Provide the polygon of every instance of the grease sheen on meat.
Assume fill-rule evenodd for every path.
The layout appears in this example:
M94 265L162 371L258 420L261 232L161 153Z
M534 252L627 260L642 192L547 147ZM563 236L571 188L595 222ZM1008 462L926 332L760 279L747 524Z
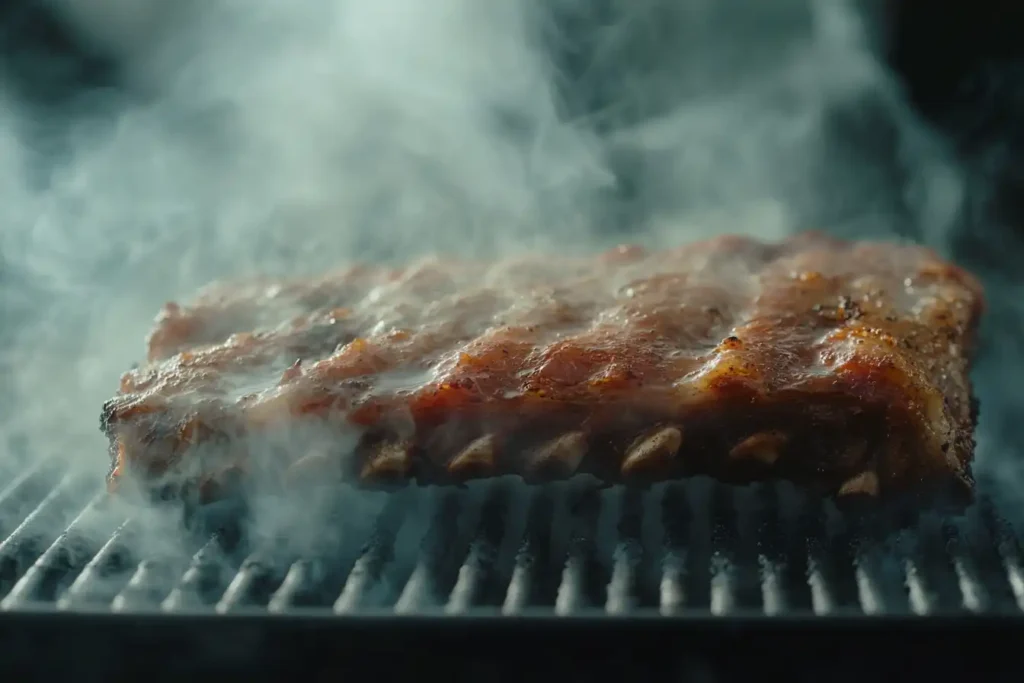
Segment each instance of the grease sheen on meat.
M228 474L270 473L277 483L346 478L368 484L416 480L441 483L512 473L543 481L586 471L608 481L648 481L703 473L729 482L781 477L830 493L886 493L954 483L969 489L975 413L968 372L974 333L982 307L982 289L970 275L919 246L841 241L807 232L777 244L730 236L658 251L626 246L592 257L526 256L488 263L428 259L403 268L361 265L309 280L264 280L209 287L190 306L166 305L150 338L148 363L123 375L119 393L104 406L103 425L112 442L112 486L126 480L196 488L208 498Z

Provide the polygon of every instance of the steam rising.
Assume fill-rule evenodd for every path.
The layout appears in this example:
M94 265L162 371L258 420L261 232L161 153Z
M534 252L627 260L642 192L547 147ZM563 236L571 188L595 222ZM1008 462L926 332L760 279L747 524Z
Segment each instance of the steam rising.
M907 106L893 78L878 59L872 18L839 1L655 0L207 0L203 2L65 0L58 4L91 41L125 60L126 92L93 95L49 120L27 124L40 115L0 89L0 172L5 216L0 238L3 365L10 374L2 419L8 457L66 454L69 466L104 472L107 447L96 426L101 403L115 391L119 374L143 355L143 338L159 306L215 279L259 273L312 273L349 259L399 259L425 252L499 254L521 249L588 250L619 241L675 243L718 232L746 232L772 239L797 228L824 227L846 235L912 237L946 250L961 215L965 184L960 171Z

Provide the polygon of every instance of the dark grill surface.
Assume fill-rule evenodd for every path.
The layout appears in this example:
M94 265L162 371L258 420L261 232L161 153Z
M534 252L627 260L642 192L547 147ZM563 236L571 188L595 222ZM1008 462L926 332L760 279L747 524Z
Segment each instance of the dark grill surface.
M919 516L907 525L809 500L785 484L735 489L703 480L670 483L647 490L599 487L585 478L537 488L511 478L446 489L410 487L396 492L324 491L289 508L283 500L253 497L248 507L207 508L184 525L181 508L133 507L107 496L95 477L67 473L66 463L47 462L7 480L0 502L0 669L22 680L174 680L208 670L245 678L280 675L368 670L391 681L443 670L450 680L589 680L611 676L717 681L783 675L790 681L906 680L906 676L977 676L977 661L987 662L983 680L1018 680L1024 580L1017 537L984 499L959 517Z
M785 615L1019 613L1024 602L1024 572L1016 536L984 500L954 519L924 514L902 530L867 515L842 514L830 503L813 503L785 485L734 489L702 480L669 483L649 490L598 487L583 479L541 488L503 479L459 489L411 488L391 493L342 492L328 512L301 516L256 503L247 526L227 525L205 537L180 529L180 515L136 512L100 492L96 481L72 475L55 478L56 465L45 464L13 479L0 495L0 608L6 612L44 609L128 612L255 612L271 615L294 611L341 615L397 614L473 615L490 614L609 615Z

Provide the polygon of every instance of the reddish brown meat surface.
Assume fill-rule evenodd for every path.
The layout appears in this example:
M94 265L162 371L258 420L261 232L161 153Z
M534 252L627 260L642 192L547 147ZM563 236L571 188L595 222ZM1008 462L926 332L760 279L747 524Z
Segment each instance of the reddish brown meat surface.
M150 338L148 363L122 376L120 391L104 408L103 425L113 444L112 486L124 480L198 488L208 496L225 473L262 473L285 485L300 479L447 482L506 474L549 480L584 470L608 481L647 480L702 474L733 482L783 477L828 493L890 493L954 482L969 488L975 414L967 370L983 295L974 278L924 248L883 243L847 243L809 232L773 245L731 235L660 251L625 246L587 259L537 255L488 263L428 259L406 268L360 265L308 281L272 280L210 287L189 306L167 304Z

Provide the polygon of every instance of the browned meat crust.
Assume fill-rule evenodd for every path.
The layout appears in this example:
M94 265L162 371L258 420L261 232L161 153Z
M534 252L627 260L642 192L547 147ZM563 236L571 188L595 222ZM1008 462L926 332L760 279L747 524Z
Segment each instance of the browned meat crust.
M123 375L119 394L104 406L102 425L112 441L112 486L123 480L198 487L206 497L226 472L271 473L282 483L299 478L447 482L512 473L545 480L585 470L608 481L645 481L704 473L729 482L783 477L828 493L890 493L953 481L969 489L975 413L968 376L969 360L982 303L981 287L971 276L922 247L877 243L847 243L809 232L775 245L730 236L656 252L625 246L591 258L531 257L488 263L425 261L403 269L361 266L306 281L269 280L209 288L189 307L167 304L150 338L148 364Z

